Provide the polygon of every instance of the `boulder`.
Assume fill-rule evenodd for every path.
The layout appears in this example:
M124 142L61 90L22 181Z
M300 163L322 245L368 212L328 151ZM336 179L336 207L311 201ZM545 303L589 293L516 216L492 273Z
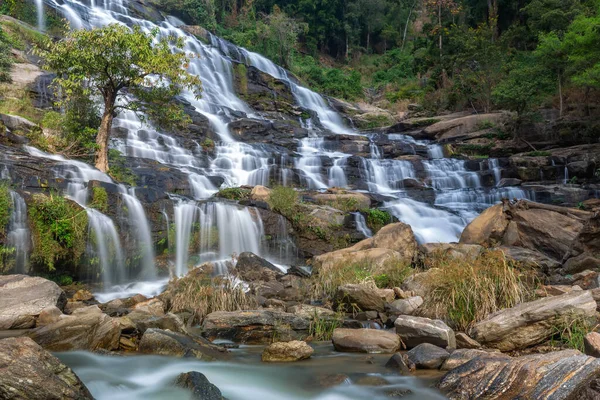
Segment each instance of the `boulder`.
M589 332L584 338L584 342L585 354L598 358L600 358L600 333L596 332Z
M277 267L268 261L250 252L244 252L239 255L236 265L235 272L239 278L247 282L261 281L266 282L276 280L277 277L283 275L282 271Z
M547 256L535 250L513 246L501 246L497 248L502 251L507 259L515 261L527 267L539 268L544 272L548 274L560 267L561 263L555 259Z
M334 347L337 351L344 352L377 353L394 353L400 346L400 338L396 334L382 330L370 329L354 329L336 328L333 333L332 340Z
M416 273L410 276L403 281L401 288L404 292L408 292L415 296L421 296L422 298L426 298L429 292L429 288L427 284L430 280L432 275L438 272L439 268L431 268L425 271Z
M400 352L396 353L386 362L385 367L395 370L402 375L407 375L411 373L411 369L405 355L404 355Z
M461 332L459 332L455 334L456 344L457 349L478 349L482 347L479 343L470 337L465 333Z
M449 142L459 140L466 138L467 134L476 131L482 130L481 125L494 125L501 124L508 119L508 113L502 113L496 113L478 114L463 116L456 118L443 120L425 128L424 133L427 137L436 139L442 142Z
M140 333L144 333L147 329L154 328L187 334L187 330L184 323L179 316L172 313L167 313L163 315L156 316L149 313L135 310L126 316L127 320L132 322Z
M386 311L393 314L402 315L413 315L417 310L423 303L422 297L418 296L414 296L407 299L399 299L394 301L386 306Z
M335 312L331 310L326 308L309 305L303 304L288 307L287 310L288 313L294 314L306 319L314 319L315 317L322 318L331 318L335 316Z
M448 372L441 380L438 387L449 399L576 399L597 398L598 393L593 397L584 396L585 391L590 388L590 383L600 375L600 361L574 350L566 350L552 353L532 355L516 358L490 357L477 357Z
M179 357L187 357L196 358L207 361L224 358L228 355L226 350L213 344L202 338L193 337L183 334L166 330L150 328L143 335L139 344L139 353Z
M426 262L427 258L436 255L442 255L465 260L473 260L482 252L483 248L482 246L475 244L445 243L427 243L419 246L420 257Z
M51 324L57 322L63 314L59 308L55 306L49 306L43 310L38 317L36 323L36 327L39 327Z
M121 331L119 322L105 314L96 306L88 306L88 307L77 309L70 315L61 315L56 322L37 328L28 335L37 343L46 349L52 351L62 351L83 350L94 351L102 349L107 350L116 350L119 346L119 339Z
M594 318L596 313L596 303L590 291L574 291L562 295L543 298L530 302L523 303L509 309L505 309L490 315L485 319L475 324L471 332L474 339L486 346L496 348L502 351L509 351L523 348L540 343L552 335L555 331L555 326L569 319L578 318Z
M67 301L65 293L60 289L56 283L39 277L31 277L24 275L6 275L0 277L0 330L15 329L25 329L34 327L36 323L36 319L42 311L48 307L54 306L61 310L63 309Z
M266 202L270 199L271 189L268 188L264 186L258 185L253 187L250 194L250 199L255 201L259 201Z
M0 119L6 128L12 131L30 132L33 129L37 127L37 125L30 121L25 118L19 116L6 114L0 114Z
M220 400L224 399L219 389L206 378L206 376L199 372L191 371L192 372L182 373L177 377L173 385L189 390L192 394L191 400Z
M94 299L93 294L89 291L85 289L81 289L76 292L73 295L71 299L73 301L90 301Z
M407 358L410 363L414 364L417 369L438 369L442 364L450 355L450 353L444 349L429 343L422 343L407 352Z
M310 323L310 319L297 315L271 309L236 311L231 312L221 311L211 313L206 316L203 322L203 335L213 342L216 338L251 344L267 344L272 342L274 337L281 341L292 340L301 340L307 338Z
M412 348L422 343L428 343L445 348L456 348L456 343L454 331L441 320L434 320L427 318L402 315L397 318L394 323L396 332L401 338L403 342L408 348Z
M279 342L273 343L265 348L262 354L262 362L291 362L298 361L310 358L314 351L313 348L303 341L291 341L289 342Z
M366 195L362 193L330 190L329 192L323 193L318 193L310 197L318 204L331 206L335 208L340 208L344 211L356 211L370 208L371 204L371 199Z
M392 289L379 289L373 284L347 284L339 287L334 298L335 304L347 306L347 310L349 310L353 307L357 307L363 311L375 311L384 312L386 304L394 299L395 295Z
M165 311L166 307L162 300L155 298L146 300L133 304L131 308L135 311L146 313L155 316L161 316L165 315Z
M451 353L449 357L445 360L440 369L444 371L449 371L462 365L468 362L477 357L484 358L489 358L494 359L498 358L505 359L510 359L511 357L507 355L503 354L499 352L493 352L477 349L457 349Z
M93 399L92 395L72 370L29 338L25 337L0 339L0 399L31 399L60 400L67 399L80 400Z

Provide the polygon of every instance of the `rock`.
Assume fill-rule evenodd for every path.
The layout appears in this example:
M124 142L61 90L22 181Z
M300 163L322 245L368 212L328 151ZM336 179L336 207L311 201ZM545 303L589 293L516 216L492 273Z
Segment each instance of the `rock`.
M473 338L483 345L496 348L504 352L523 348L540 343L552 335L555 330L555 326L566 319L579 318L594 318L596 313L596 304L590 291L574 291L558 296L554 296L520 304L510 309L505 309L490 315L485 319L475 324L471 332Z
M61 315L59 319L55 322L36 329L30 333L30 337L37 343L46 349L52 351L60 351L83 350L94 351L102 349L107 350L116 350L119 346L119 339L121 331L119 322L105 314L96 306L89 306L74 311L72 315Z
M210 361L216 359L223 358L227 355L226 350L220 347L216 346L202 338L194 338L190 336L175 332L165 330L150 328L143 335L139 344L139 353L179 357L194 357L203 360Z
M566 350L558 352L526 356L517 358L487 357L478 357L448 372L440 381L438 387L449 399L580 399L585 397L580 396L600 374L600 360L586 356L575 350Z
M406 375L410 374L411 370L408 363L403 354L399 353L395 353L387 362L385 365L386 368L394 369L401 375Z
M310 320L294 314L270 309L238 311L229 312L221 311L208 314L203 321L203 335L213 342L216 338L251 344L267 344L272 342L273 337L277 337L280 341L305 339L308 335Z
M260 185L258 185L253 187L250 194L250 199L255 201L259 201L266 202L270 199L271 189L268 188Z
M583 253L578 256L570 258L564 263L563 268L563 273L569 275L576 274L582 272L586 270L590 270L597 269L600 265L600 258L595 257L587 253Z
M206 376L199 372L191 371L192 372L182 373L176 377L174 385L188 390L192 392L192 399L197 400L220 400L224 399L219 389L206 378Z
M457 349L451 353L449 357L445 360L440 369L444 371L449 371L462 365L468 362L477 357L484 358L490 358L494 359L498 358L505 359L510 359L511 357L507 355L503 354L499 352L491 352L478 349Z
M424 134L428 137L437 139L441 142L449 142L459 140L465 138L468 133L482 130L479 125L486 124L501 124L508 119L508 113L489 113L485 114L475 114L451 119L443 120L427 127L424 130Z
M289 362L298 361L310 358L314 351L313 348L303 341L291 341L289 342L279 342L273 343L265 348L262 354L262 362Z
M402 315L397 318L394 323L396 332L401 338L407 348L412 348L422 343L428 343L445 348L456 348L456 343L454 331L441 320L433 320L426 318Z
M70 399L77 400L93 399L92 395L73 371L29 338L25 337L0 339L0 399L33 399L56 400Z
M318 193L310 197L318 204L323 205L328 205L336 208L340 207L340 204L344 204L343 211L356 211L364 209L369 209L371 205L371 201L370 197L362 193L356 192L338 191L331 189L325 193Z
M347 284L339 287L334 298L335 304L342 305L346 305L348 310L355 306L364 311L376 311L383 312L385 309L385 304L393 300L395 296L393 290L380 289L371 284Z
M67 301L66 296L62 290L54 282L38 277L31 277L24 275L6 275L0 277L0 330L15 329L25 329L35 327L35 320L42 311L48 307L54 306L61 310L63 309Z
M334 330L332 340L334 346L337 351L346 352L377 353L393 353L400 347L400 338L396 334L381 330L369 329L352 329L338 328Z
M515 178L503 178L498 182L497 187L501 188L508 187L520 186L522 182L522 180Z
M71 300L74 301L89 301L94 299L93 294L87 290L85 289L80 289L72 296Z
M438 369L442 364L450 355L446 350L429 343L421 343L406 353L408 361L414 364L417 369Z
M132 306L133 310L146 313L155 316L161 316L165 315L165 304L161 300L157 298L152 299L139 302Z
M426 298L428 294L429 289L427 283L431 280L430 275L435 274L438 270L438 268L431 268L425 271L416 273L412 275L405 279L400 288L405 292L409 292L414 296L421 296L422 298Z
M580 286L560 285L543 285L536 290L536 296L540 297L557 296L567 293L569 293L575 290L583 290Z
M304 304L296 305L287 308L288 313L294 314L306 319L314 319L316 316L320 318L330 318L335 316L335 312L331 310L326 308L308 305Z
M25 118L19 116L6 114L0 114L0 119L7 128L12 131L30 132L32 129L37 128L36 124L30 121Z
M39 327L51 324L57 322L63 314L60 309L55 306L50 306L41 311L36 322L36 327Z
M419 246L420 258L426 262L428 258L437 255L443 255L465 260L473 260L483 251L483 247L476 244L445 243L444 243L427 243Z
M317 270L326 269L339 263L354 263L368 260L371 263L380 266L389 260L394 260L397 262L404 262L411 263L417 252L417 244L414 235L410 226L400 222L387 225L382 228L371 238L366 239L348 248L343 249L313 257L313 267ZM372 267L375 272L376 268Z
M423 299L419 296L415 296L407 299L402 299L396 300L386 306L387 311L390 313L402 315L413 315L416 311L423 303Z
M276 280L277 277L283 275L282 271L277 267L268 261L250 252L244 252L239 255L235 270L239 278L247 282L261 281L266 282Z
M184 322L182 321L180 317L172 313L167 313L163 315L156 316L149 313L135 310L127 315L127 319L132 322L140 333L144 333L148 329L153 328L172 331L186 334L187 332Z
M600 358L600 333L596 332L590 332L585 336L584 341L585 354L598 358Z
M517 262L527 267L539 268L546 273L550 273L561 266L560 262L541 253L535 250L528 249L514 246L501 246L497 248L504 253L506 258Z
M480 343L471 338L466 334L462 332L459 332L455 334L456 344L457 349L478 349L482 347Z

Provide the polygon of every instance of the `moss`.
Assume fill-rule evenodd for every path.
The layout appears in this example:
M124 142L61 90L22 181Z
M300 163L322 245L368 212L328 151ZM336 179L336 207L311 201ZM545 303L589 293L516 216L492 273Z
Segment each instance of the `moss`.
M86 212L75 203L60 196L54 195L47 196L42 194L35 194L29 206L29 218L33 237L34 247L31 257L32 261L45 267L51 271L55 270L56 263L62 261L73 263L77 263L85 251L87 236L87 228L88 220Z
M106 213L108 209L108 195L105 188L97 186L92 188L92 201L90 204L90 206L104 213Z
M359 119L355 120L356 123L359 129L373 129L388 126L394 122L390 116L383 114L379 114L377 115L369 115L363 116L363 119Z
M293 217L295 208L298 202L298 194L293 188L278 186L273 188L270 194L269 200L269 204L271 208L275 211L280 213L289 219Z
M204 151L211 151L215 148L215 144L213 140L209 138L206 138L201 144L202 147Z
M226 198L224 199L234 200L238 201L248 199L250 195L251 191L250 189L246 189L238 187L228 188L223 189L216 193L215 197Z
M248 91L248 86L247 69L244 64L237 64L234 69L235 77L236 75L237 88L240 95L247 95Z

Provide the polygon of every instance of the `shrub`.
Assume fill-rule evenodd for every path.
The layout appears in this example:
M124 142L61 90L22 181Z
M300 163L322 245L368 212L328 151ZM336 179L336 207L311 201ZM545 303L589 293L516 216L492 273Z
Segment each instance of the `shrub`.
M341 327L343 324L344 317L343 313L339 312L333 316L319 315L315 310L315 312L311 319L309 327L309 335L316 341L329 341L332 339L333 333L335 329Z
M426 296L424 307L425 313L445 320L458 330L466 331L475 323L483 319L489 314L505 308L510 308L528 299L533 292L533 285L529 279L529 272L521 271L518 265L512 263L506 259L503 252L498 250L489 250L484 252L472 261L439 254L434 255L429 261L428 266L436 268L430 271L427 286L430 295Z
M552 345L557 345L557 344L584 352L585 351L584 344L584 339L587 334L594 331L595 327L589 319L579 316L580 317L567 318L563 318L556 323L553 327L553 333L551 341Z
M108 209L108 195L105 188L96 186L92 188L92 201L90 204L91 207L95 208L103 213L106 213Z
M0 26L0 82L9 82L11 79L10 73L14 61L10 51L11 46L8 38Z
M388 224L392 221L392 217L387 211L376 209L369 209L367 210L363 210L363 213L366 214L366 222L368 226L373 232L377 232L379 230L384 226Z
M298 194L293 188L278 186L272 189L268 202L273 211L278 212L287 217L292 218L294 214L294 209L297 204L298 200Z
M236 201L248 199L250 195L251 190L238 187L228 188L222 189L214 196L218 197Z

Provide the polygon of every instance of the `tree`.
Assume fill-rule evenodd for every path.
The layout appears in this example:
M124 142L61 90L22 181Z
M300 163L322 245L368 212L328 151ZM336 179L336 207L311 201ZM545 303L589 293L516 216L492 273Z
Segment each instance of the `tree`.
M549 71L556 77L556 83L559 99L559 108L560 116L562 116L564 108L563 103L563 90L565 78L565 70L568 64L567 55L563 43L555 32L540 35L539 43L536 49L533 53L537 63L542 67Z
M600 89L600 6L595 15L588 17L582 15L575 19L569 27L564 39L564 46L567 53L572 75L572 80L575 84L583 87Z
M200 79L190 74L184 69L190 61L182 50L183 44L182 39L168 38L158 38L158 29L146 34L136 25L132 30L122 25L113 24L98 29L70 31L64 39L50 45L48 50L38 50L45 60L46 67L57 72L57 77L54 82L67 101L82 93L88 96L100 95L103 99L102 119L96 138L95 166L101 171L108 172L108 146L113 119L120 110L127 109L134 111L144 120L146 115L165 124L177 123L184 118L183 110L172 100L184 87L200 94ZM175 52L171 52L171 45L175 46Z
M298 39L298 35L306 30L306 24L298 23L294 19L287 16L278 6L274 6L273 12L265 17L267 29L262 32L263 38L269 40L276 47L276 51L278 62L285 67L289 69L291 62L290 55L297 45Z

